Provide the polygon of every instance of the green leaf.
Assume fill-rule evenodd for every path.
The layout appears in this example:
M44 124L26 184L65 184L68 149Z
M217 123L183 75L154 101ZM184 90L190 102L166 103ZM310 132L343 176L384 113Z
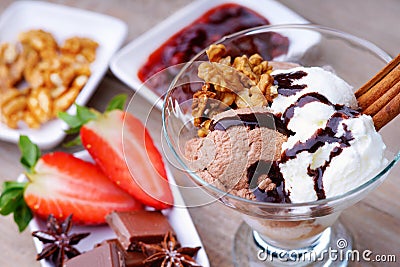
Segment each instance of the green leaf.
M3 183L3 191L0 197L0 215L8 215L14 212L14 220L18 226L20 233L26 228L30 221L34 217L29 207L25 203L23 195L28 182L23 182L7 181Z
M21 153L21 157L20 161L25 168L29 173L33 173L33 170L36 163L40 157L40 150L36 144L32 143L30 139L26 136L25 135L21 135L19 141L19 146Z
M82 127L77 127L75 128L71 128L64 131L65 133L70 134L75 134L80 132L80 128Z
M82 126L80 118L77 116L71 115L66 112L58 112L57 116L65 122L72 128L76 128L80 129L81 125Z
M81 139L79 134L77 137L70 141L63 144L64 145L62 146L67 148L79 145L82 145Z
M24 231L33 217L32 211L30 209L23 200L14 212L14 220L18 226L20 232Z
M79 118L82 124L82 125L88 122L88 121L96 119L97 117L96 113L90 109L86 107L78 105L76 105L77 111L77 115Z
M76 115L71 115L65 112L60 112L58 113L58 117L67 123L70 128L70 129L64 131L68 134L74 134L79 133L81 127L89 121L96 119L98 113L94 110L90 109L86 107L75 104L77 111L76 110Z
M20 204L21 201L25 201L23 199L23 193L24 189L17 189L11 188L13 189L5 190L0 197L0 214L3 215L7 215L15 211Z
M27 182L8 181L5 181L3 184L3 191L5 191L11 189L24 189L27 183Z
M123 110L127 99L127 95L123 94L119 94L112 98L108 105L106 109L106 111L109 111L118 109Z

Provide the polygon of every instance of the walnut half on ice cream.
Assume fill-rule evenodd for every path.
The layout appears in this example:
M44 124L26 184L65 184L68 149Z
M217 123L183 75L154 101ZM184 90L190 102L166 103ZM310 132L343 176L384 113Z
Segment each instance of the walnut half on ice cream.
M204 62L199 65L198 72L198 76L205 81L205 85L199 91L194 94L192 107L195 126L202 126L198 136L202 136L209 131L205 126L210 119L215 115L230 108L242 108L260 106L267 106L276 95L276 91L272 87L273 80L270 74L272 70L272 66L259 55L255 54L249 57L245 55L240 57L232 58L226 55L227 51L224 45L220 44L211 46L206 52L210 62Z

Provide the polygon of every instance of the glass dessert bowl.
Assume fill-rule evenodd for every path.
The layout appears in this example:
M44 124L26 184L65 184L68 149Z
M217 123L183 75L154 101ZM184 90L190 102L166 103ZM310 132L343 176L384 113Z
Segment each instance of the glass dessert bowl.
M165 98L162 114L164 134L168 145L184 170L197 185L227 206L240 212L245 222L236 233L233 249L236 266L264 266L268 264L279 266L293 265L334 266L346 266L349 260L346 253L352 251L352 237L338 219L342 211L361 200L382 182L400 157L398 141L394 137L398 131L399 118L395 118L379 132L386 146L384 156L387 160L375 175L351 190L319 200L297 203L274 203L257 201L240 197L205 181L191 166L185 151L185 144L191 139L199 135L199 128L195 126L192 114L193 94L200 89L204 81L198 77L198 69L202 62L208 60L205 49L183 67L172 83ZM289 62L308 67L317 66L333 72L352 86L355 91L384 67L391 58L383 51L369 42L339 31L314 25L281 25L277 26L262 26L224 37L216 44L222 44L233 53L238 55L259 53L265 60L277 62ZM328 249L335 250L342 256L335 261L325 253Z

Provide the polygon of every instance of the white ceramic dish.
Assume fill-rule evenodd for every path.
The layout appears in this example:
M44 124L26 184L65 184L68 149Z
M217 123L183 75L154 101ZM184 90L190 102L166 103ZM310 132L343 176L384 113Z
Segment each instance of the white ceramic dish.
M77 98L75 102L83 106L87 102L95 90L108 68L108 64L113 54L119 49L126 37L127 33L127 27L125 23L118 19L108 16L65 6L36 1L17 1L9 6L3 13L0 18L0 43L6 41L15 43L20 32L32 29L41 29L51 32L59 43L70 37L77 36L82 36L94 39L100 44L97 50L96 59L91 65L92 74ZM11 129L0 123L0 139L12 142L18 142L20 134L28 135L34 143L38 144L42 149L48 149L55 146L60 143L65 136L64 130L68 126L59 119L56 119L42 125L40 129L34 130L22 125L22 128L17 130ZM74 107L71 107L67 112L74 113Z
M151 53L159 47L174 34L190 24L210 9L219 5L226 3L236 3L246 7L255 11L269 20L270 24L305 23L309 22L285 6L273 0L262 0L258 1L250 0L216 0L212 1L204 0L198 0L180 10L173 15L144 34L131 42L115 54L110 64L111 71L121 80L131 88L135 90L142 96L152 104L156 105L160 110L162 107L162 99L151 90L144 86L137 74L139 70L146 61ZM301 49L309 47L317 41L319 37L305 38L305 43L297 47Z
M209 262L200 238L195 227L188 211L184 206L184 202L182 196L178 190L173 189L177 187L172 188L175 203L180 203L179 207L174 207L168 210L164 210L163 213L167 218L177 235L177 237L182 246L187 246L192 247L201 246L202 248L198 253L195 260L204 267L209 267ZM81 252L87 251L92 249L94 245L99 243L104 240L109 239L116 238L115 233L107 226L73 226L71 232L81 233L84 232L90 232L91 234L80 242L76 247ZM42 230L46 229L45 221L35 218L29 224L30 231ZM74 154L77 157L89 161L93 161L85 150ZM36 238L34 238L34 243L38 253L42 251L44 245ZM44 260L40 261L42 267L55 267L51 262ZM168 178L171 184L175 184L175 180L167 167L167 172ZM26 180L25 176L21 175L18 179L18 181Z

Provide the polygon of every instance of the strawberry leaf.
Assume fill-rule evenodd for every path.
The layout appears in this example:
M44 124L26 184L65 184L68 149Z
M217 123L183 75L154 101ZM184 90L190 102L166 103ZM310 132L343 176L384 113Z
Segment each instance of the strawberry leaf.
M68 134L72 134L79 133L81 127L88 122L97 118L97 112L93 110L86 107L75 104L77 111L76 110L76 115L71 115L65 112L60 112L57 114L60 119L67 123L70 128L70 129L64 131Z
M15 211L23 197L23 194L24 188L18 189L20 188L12 188L10 189L5 189L1 195L0 198L0 214L3 215L7 215Z
M127 99L127 95L123 94L119 94L112 98L108 105L106 109L106 111L117 110L115 109L123 110Z
M29 173L33 173L34 171L34 167L36 163L40 157L40 151L37 145L31 142L31 141L27 136L21 135L19 141L19 145L18 143L21 153L21 157L20 161L24 167Z
M81 121L78 116L71 115L66 112L58 112L57 116L69 125L71 129L75 129L77 128L79 133L79 131L81 124L82 126Z
M75 146L80 145L82 144L80 135L77 136L77 137L70 141L63 144L64 145L62 146L67 148Z
M82 127L78 126L80 127L71 128L64 131L65 133L70 134L75 134L80 132L80 128Z
M75 104L75 105L77 109L76 115L71 115L66 112L60 112L58 113L58 117L68 124L72 129L78 129L86 123L91 120L96 119L97 115L96 115L95 111L92 110L86 107Z
M32 211L30 209L25 202L25 201L22 200L14 212L14 220L18 226L20 232L24 231L33 217Z
M22 182L6 181L3 185L3 191L0 197L0 215L8 215L14 212L14 220L17 224L20 232L21 232L26 228L33 216L31 211L29 207L25 203L23 195L26 187L28 183L26 182Z
M70 128L64 131L68 134L74 134L79 133L82 126L88 122L96 119L100 113L93 109L76 104L75 103L76 109L76 115L71 115L65 112L59 112L58 117L68 124ZM125 104L128 97L124 94L119 94L112 98L107 107L105 112L118 109L123 110ZM74 139L62 145L65 147L70 147L83 144L81 142L80 136L78 136Z
M22 189L26 186L26 182L9 181L5 181L3 184L3 192L4 190L13 189Z
M80 125L83 125L89 121L92 120L96 119L97 117L96 113L92 110L86 107L82 106L76 104L77 110L77 115L80 120L82 124Z

